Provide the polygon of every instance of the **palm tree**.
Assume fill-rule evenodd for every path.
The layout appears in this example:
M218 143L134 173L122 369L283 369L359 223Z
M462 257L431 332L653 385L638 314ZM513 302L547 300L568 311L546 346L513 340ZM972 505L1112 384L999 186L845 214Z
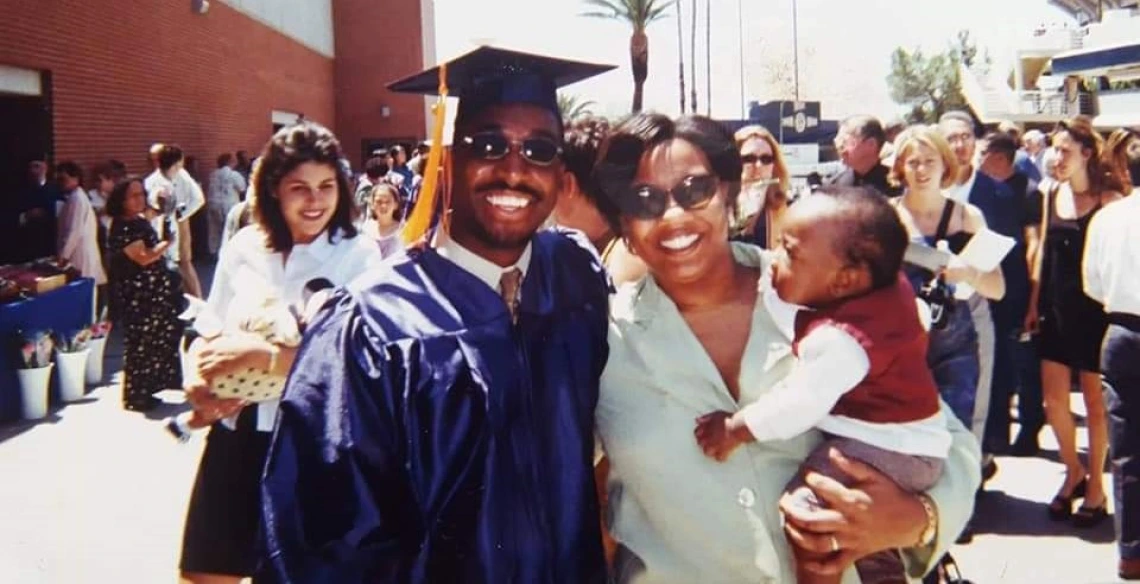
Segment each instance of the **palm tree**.
M599 10L582 13L582 16L623 21L629 24L633 30L630 40L630 56L634 82L634 91L632 105L632 112L641 112L643 99L643 86L648 74L648 40L646 29L648 25L666 16L666 10L677 0L584 0L586 4L593 6Z
M691 47L690 55L691 59L691 72L690 76L691 82L691 106L694 114L699 114L698 103L697 74L697 55L696 51L697 47L697 27L698 5L697 0L692 0L692 12L690 37Z
M679 71L680 109L680 115L685 115L686 105L685 80L684 57L684 46L682 16L681 11L681 2L675 2L677 21L678 55Z
M597 105L594 101L586 100L580 100L578 96L562 93L557 94L558 107L563 121L568 123L578 117L588 115L594 115L591 106Z
M711 0L706 0L706 5L705 9L706 15L706 94L705 100L706 104L706 115L711 117L711 90L712 86L711 69Z

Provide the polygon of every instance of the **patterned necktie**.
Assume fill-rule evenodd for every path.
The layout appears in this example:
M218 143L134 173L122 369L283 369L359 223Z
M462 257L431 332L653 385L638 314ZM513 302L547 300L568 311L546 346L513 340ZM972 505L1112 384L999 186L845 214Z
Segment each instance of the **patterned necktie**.
M507 307L513 322L517 322L517 315L519 304L519 294L522 277L522 271L517 267L503 272L500 279L500 293Z

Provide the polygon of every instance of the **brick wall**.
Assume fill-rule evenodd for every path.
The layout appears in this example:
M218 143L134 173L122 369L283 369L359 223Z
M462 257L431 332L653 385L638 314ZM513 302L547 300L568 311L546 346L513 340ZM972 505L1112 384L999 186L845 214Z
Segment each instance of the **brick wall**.
M146 149L154 141L178 142L188 154L200 158L202 172L209 172L218 153L243 149L255 154L271 134L271 111L275 109L304 113L307 118L334 127L334 62L220 2L213 2L207 15L193 14L188 0L0 0L0 63L52 72L55 160L74 159L86 168L112 157L126 162L132 172L147 172Z
M425 137L425 110L423 97L393 93L384 88L387 83L422 70L424 61L421 0L335 0L333 4L336 60L335 65L337 127L339 136L349 158L358 169L361 162L361 145L363 139L421 139ZM381 113L384 106L389 107L389 116L383 117Z

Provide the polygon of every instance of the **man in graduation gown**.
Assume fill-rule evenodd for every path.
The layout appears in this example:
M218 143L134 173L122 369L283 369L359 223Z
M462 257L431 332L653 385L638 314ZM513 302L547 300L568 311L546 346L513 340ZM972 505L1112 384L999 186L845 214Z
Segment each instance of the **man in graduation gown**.
M263 481L263 509L269 559L284 582L398 582L575 583L604 582L606 577L592 469L593 417L599 378L607 357L606 325L609 285L595 255L565 234L539 230L552 209L565 171L560 156L562 129L555 98L556 87L611 69L483 47L447 64L447 84L460 99L455 128L449 230L437 233L431 247L414 248L383 272L370 274L335 294L310 327L287 385ZM434 93L438 73L432 70L391 85L397 91Z

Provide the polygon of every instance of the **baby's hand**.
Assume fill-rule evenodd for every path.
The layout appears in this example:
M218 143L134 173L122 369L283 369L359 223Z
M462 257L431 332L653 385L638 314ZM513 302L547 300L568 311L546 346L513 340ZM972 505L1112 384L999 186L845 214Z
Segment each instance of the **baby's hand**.
M749 441L751 436L746 427L741 424L739 428L730 428L732 414L724 411L716 411L697 418L697 425L694 432L698 444L707 456L721 462L727 459L736 448Z

